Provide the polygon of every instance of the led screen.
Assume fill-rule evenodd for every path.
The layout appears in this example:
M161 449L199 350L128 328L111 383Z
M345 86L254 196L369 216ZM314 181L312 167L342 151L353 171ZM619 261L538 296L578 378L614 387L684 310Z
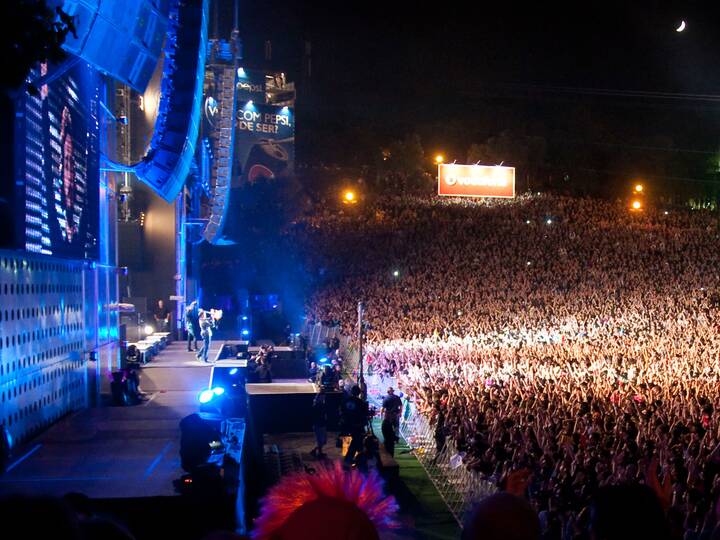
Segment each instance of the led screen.
M17 246L31 252L78 259L95 259L98 255L99 153L99 126L98 111L100 87L98 74L87 64L79 62L55 80L39 88L37 95L26 93L19 99L16 107L15 166L17 226ZM30 74L32 79L47 73L48 67L42 66Z

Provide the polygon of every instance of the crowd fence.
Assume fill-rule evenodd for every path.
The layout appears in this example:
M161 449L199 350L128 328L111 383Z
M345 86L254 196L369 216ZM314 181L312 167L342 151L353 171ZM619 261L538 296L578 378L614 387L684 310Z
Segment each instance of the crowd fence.
M426 417L418 411L415 405L407 396L403 396L403 410L400 423L400 433L423 468L458 523L462 527L466 517L476 503L497 491L497 487L478 473L467 469L463 462L464 454L459 452L451 438L447 437L444 447L441 451L437 452L434 428ZM398 389L396 378L379 374L368 373L365 377L368 390L368 400L379 409L389 386Z

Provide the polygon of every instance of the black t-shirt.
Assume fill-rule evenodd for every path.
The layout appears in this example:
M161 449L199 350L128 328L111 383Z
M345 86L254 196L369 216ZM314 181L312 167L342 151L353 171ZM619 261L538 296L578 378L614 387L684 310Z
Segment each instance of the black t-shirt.
M161 308L160 307L156 307L155 312L155 318L159 320L166 320L170 314L169 310L165 307Z
M385 419L392 420L396 420L399 416L401 411L402 405L402 401L398 396L394 395L388 395L383 401L382 405L385 410Z
M318 427L327 427L327 418L326 403L315 403L312 407L312 414L313 426Z
M341 408L343 419L348 429L359 429L364 427L368 414L368 405L365 401L353 396L348 399L342 404Z

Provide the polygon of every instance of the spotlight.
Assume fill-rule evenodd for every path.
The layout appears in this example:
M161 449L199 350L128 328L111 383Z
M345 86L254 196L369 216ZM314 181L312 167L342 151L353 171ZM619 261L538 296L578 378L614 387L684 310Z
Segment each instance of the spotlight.
M239 67L237 71L237 74L239 78L243 78L246 77L246 73L244 69L245 68Z
M242 320L245 321L249 318L246 316L242 316Z
M444 161L444 156L441 154L439 154L435 156L435 163L438 164L442 164Z
M234 375L238 373L238 368L232 368L229 373L230 376Z
M546 223L547 225L551 225L552 223L552 219L548 218L546 221Z
M220 387L217 387L212 390L215 396L219 396L223 394L225 392L224 388Z
M526 220L526 224L530 225L529 224L532 222L530 220Z
M631 205L633 210L640 210L642 207L642 205L640 201L638 200L634 200Z
M643 191L644 187L642 184L639 183L634 186L634 190L638 193L640 193Z
M215 396L215 395L214 391L210 389L211 390L205 390L199 394L199 401L201 404L205 404L210 402Z
M243 329L241 333L242 333L243 336L248 336L249 334L249 330L245 329Z
M149 325L145 325L144 330L144 331L146 335L150 335L154 333L155 331L153 326L148 324Z
M398 270L394 270L393 272L393 276L397 278L398 276L399 278L399 272Z

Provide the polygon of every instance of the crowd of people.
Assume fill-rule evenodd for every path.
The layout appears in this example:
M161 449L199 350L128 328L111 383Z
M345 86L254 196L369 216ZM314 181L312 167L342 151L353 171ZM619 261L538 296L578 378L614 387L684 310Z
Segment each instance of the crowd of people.
M633 212L626 203L537 194L508 201L463 201L442 199L390 198L338 215L327 214L309 219L302 236L310 267L322 278L307 307L311 320L340 324L349 336L354 332L357 300L366 302L367 362L371 369L395 376L401 388L435 426L438 451L452 438L467 467L502 485L519 470L527 473L524 493L539 516L543 538L585 538L589 503L598 491L617 484L646 484L661 502L672 537L690 539L708 538L716 524L720 482L720 341L715 322L720 308L720 247L717 216L709 212L649 206Z

